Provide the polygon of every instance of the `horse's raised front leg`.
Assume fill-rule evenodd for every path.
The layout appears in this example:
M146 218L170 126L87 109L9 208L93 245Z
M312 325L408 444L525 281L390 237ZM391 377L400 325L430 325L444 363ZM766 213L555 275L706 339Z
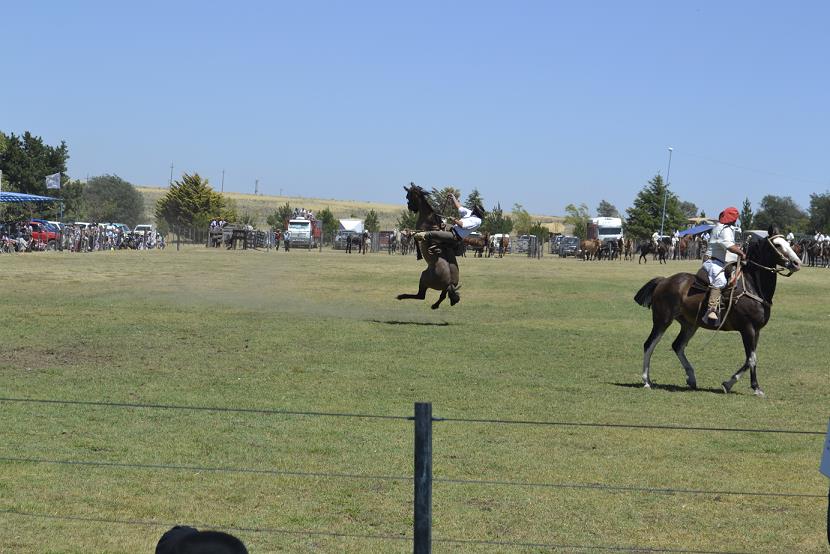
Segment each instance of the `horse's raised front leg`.
M687 385L692 389L697 389L696 382L695 372L693 367L685 355L685 348L697 330L697 327L684 321L681 324L681 331L673 343L672 347L680 361L682 366L686 372L687 378Z
M725 393L728 393L734 385L748 368L750 370L751 386L755 395L763 397L764 393L758 384L757 379L756 367L757 363L756 351L758 336L758 331L751 327L741 331L742 340L744 345L746 357L744 364L739 369L729 380L722 383L722 387Z

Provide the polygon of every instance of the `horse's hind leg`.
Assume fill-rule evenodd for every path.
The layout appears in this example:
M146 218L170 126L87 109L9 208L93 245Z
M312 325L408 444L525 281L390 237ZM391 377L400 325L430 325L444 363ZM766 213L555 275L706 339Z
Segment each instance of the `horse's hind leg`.
M652 384L649 377L650 369L650 360L655 347L662 337L671 321L667 323L660 318L657 313L653 313L653 327L651 332L644 344L644 356L642 377L645 388L651 388ZM651 307L654 311L654 306Z
M447 290L445 289L446 290L442 290L438 299L435 303L431 305L431 309L438 309L443 300L447 297Z
M685 348L697 330L697 327L686 322L681 322L681 331L673 343L672 347L680 361L687 375L687 385L692 389L696 389L696 379L694 369L685 355Z
M419 289L417 294L407 294L405 293L397 295L397 300L410 299L425 300L427 287L425 282L425 278L424 274L426 270L422 273L419 283Z

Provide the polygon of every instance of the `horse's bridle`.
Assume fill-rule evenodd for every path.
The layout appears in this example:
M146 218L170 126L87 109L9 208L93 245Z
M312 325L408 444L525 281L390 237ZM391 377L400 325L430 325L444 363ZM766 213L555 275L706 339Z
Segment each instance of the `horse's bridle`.
M784 238L779 234L768 236L767 235L766 240L779 257L780 261L785 262L782 264L778 263L773 267L768 267L751 260L747 260L747 262L761 269L778 274L784 277L790 277L794 272L792 269L792 262L780 251L778 247L772 240L776 238Z

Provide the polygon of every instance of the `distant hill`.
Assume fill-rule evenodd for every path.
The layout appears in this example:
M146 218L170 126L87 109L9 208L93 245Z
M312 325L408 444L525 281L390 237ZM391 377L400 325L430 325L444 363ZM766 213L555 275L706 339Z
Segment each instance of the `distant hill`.
M328 207L337 219L353 217L363 219L369 210L374 210L378 215L381 229L388 230L396 226L400 212L407 208L403 198L400 204L389 204L374 202L311 198L292 196L271 196L229 192L222 194L235 201L240 214L248 213L253 215L259 226L265 227L266 218L287 202L291 207L303 208L316 212ZM157 202L166 192L167 188L137 186L137 190L143 195L145 208L145 221L154 221L154 210ZM540 221L553 231L562 232L562 217L534 215L532 219Z

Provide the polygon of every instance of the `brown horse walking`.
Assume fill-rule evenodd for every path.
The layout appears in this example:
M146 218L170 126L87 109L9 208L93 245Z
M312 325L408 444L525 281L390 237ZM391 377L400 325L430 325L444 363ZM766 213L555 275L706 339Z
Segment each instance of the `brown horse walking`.
M450 291L458 288L459 278L459 272L457 262L453 252L443 252L439 254L432 252L426 241L415 241L415 247L420 249L422 255L427 263L427 267L421 274L419 282L419 289L417 294L399 294L396 299L425 299L427 288L441 291L439 298L430 308L437 309ZM443 229L443 222L428 201L425 191L420 187L411 182L410 187L403 187L407 192L407 205L409 210L418 214L416 229L420 231L431 231ZM458 301L451 298L452 306Z
M673 320L681 324L681 331L673 343L672 347L686 372L688 387L696 389L696 379L693 367L686 357L684 349L699 327L727 331L738 331L741 335L746 357L744 363L730 379L722 383L722 390L728 393L745 371L750 369L751 387L757 396L765 395L757 382L756 367L756 352L760 330L769 322L772 302L779 272L786 276L801 268L801 261L784 238L771 225L766 238L752 237L745 246L747 261L732 293L725 291L722 298L727 302L732 294L734 301L732 305L724 308L726 312L724 323L719 327L701 321L701 317L706 306L704 301L709 282L703 270L699 273L706 281L702 287L695 286L696 276L689 273L679 273L666 278L657 277L645 284L637 293L634 299L640 305L651 309L653 325L651 332L644 344L644 355L642 379L645 387L650 388L652 384L649 377L651 356L655 347Z

